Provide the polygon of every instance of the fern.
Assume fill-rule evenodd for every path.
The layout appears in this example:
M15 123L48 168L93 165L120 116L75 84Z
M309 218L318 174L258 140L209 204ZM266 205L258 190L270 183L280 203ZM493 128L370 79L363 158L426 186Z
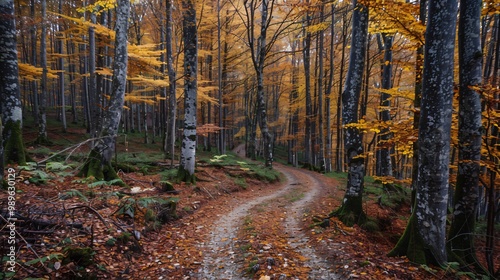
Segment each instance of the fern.
M131 217L132 218L134 218L135 214L135 207L136 201L134 198L130 197L125 197L120 204L118 210L115 211L115 214L122 215L127 215Z
M45 172L41 170L33 170L29 173L31 173L31 177L27 180L29 180L29 182L39 185L37 184L44 184L50 179L52 179L52 177Z
M67 169L71 169L71 166L63 164L64 163L58 162L48 162L46 165L46 170L48 171L55 172L59 171L63 171Z
M62 194L60 194L59 198L62 200L68 199L73 197L77 197L86 202L88 202L88 198L79 191L75 189L71 189Z
M37 163L35 162L27 162L26 165L20 166L18 166L18 169L21 170L28 171L32 171L36 169L37 167Z
M142 197L137 200L137 204L142 207L147 208L149 205L154 204L159 204L161 205L173 202L176 203L179 201L179 198L174 198L174 197L166 199L158 197Z
M64 255L61 253L52 253L54 254L50 254L50 255L35 259L25 262L24 265L29 266L33 265L40 262L41 263L43 263L50 260L60 260L62 259Z
M108 181L99 181L88 184L89 189L90 188L93 188L99 186L106 186L117 185L121 185L125 183L120 179L118 178L119 179L115 179Z

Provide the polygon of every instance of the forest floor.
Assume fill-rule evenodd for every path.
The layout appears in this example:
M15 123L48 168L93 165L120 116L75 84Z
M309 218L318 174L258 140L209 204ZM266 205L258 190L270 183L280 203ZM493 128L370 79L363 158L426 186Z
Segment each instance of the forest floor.
M333 178L311 171L275 164L274 168L283 174L280 182L266 182L259 180L244 168L234 165L222 166L200 161L197 166L197 181L196 185L174 184L175 192L165 192L162 188L160 175L153 172L118 172L127 187L120 187L76 177L72 166L47 164L43 170L35 168L28 170L16 166L16 211L19 215L16 227L16 273L13 279L41 278L46 279L317 279L461 279L456 272L411 263L405 258L390 258L385 255L392 249L404 230L409 214L409 207L406 203L392 207L384 206L375 195L366 196L364 206L367 214L378 221L379 230L367 231L356 226L346 227L334 217L329 219L327 227L313 226L318 220L322 221L333 210L340 206L345 191L343 178ZM160 223L157 216L170 210L168 201L176 201L176 217L165 215L168 223ZM3 228L0 255L5 256L10 252L7 243L8 228L1 222ZM1 209L6 209L7 193L0 192ZM167 162L157 162L157 167L165 168ZM3 263L3 271L7 270L9 264ZM133 147L126 148L139 149L140 143ZM42 160L34 153L35 160Z

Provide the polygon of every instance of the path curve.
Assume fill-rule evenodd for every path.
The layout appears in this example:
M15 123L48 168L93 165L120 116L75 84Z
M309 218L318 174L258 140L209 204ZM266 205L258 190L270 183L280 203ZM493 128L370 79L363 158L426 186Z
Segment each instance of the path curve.
M206 243L200 244L205 256L203 264L199 271L199 275L198 279L248 279L241 275L242 267L236 260L235 252L237 251L235 247L237 233L250 209L269 200L283 196L298 186L304 187L304 196L300 199L287 205L286 209L289 214L283 223L284 229L292 236L288 241L291 247L302 255L308 258L303 265L312 268L308 279L340 279L333 271L326 260L318 256L313 248L307 244L308 238L304 232L300 225L305 208L319 198L321 192L321 188L326 188L315 176L322 176L316 173L313 175L307 171L278 164L275 164L275 168L286 176L286 181L279 190L269 195L263 196L259 196L249 201L245 201L238 206L222 216L213 223L213 227Z

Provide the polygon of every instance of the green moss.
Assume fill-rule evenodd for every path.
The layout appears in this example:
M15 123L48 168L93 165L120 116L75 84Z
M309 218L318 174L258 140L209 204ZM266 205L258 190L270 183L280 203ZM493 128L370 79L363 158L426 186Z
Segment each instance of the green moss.
M344 224L348 226L352 226L355 224L362 225L366 220L366 215L362 208L362 196L349 196L344 198L344 202L340 208L330 214L330 216L335 216L339 218Z
M83 177L92 177L98 180L111 181L119 178L112 166L110 162L106 163L102 157L99 152L93 149L90 153L86 162L78 174L78 176Z
M371 218L367 218L364 223L360 225L362 229L363 229L369 232L379 232L380 230L380 228L377 220Z
M196 178L195 174L191 174L181 165L180 165L178 170L177 177L179 181L185 182L189 184L196 184Z
M86 267L91 265L94 263L93 258L95 252L92 248L88 247L68 247L64 249L65 253L65 257L63 260L63 264L67 264L72 262L79 266Z
M398 242L394 248L388 254L389 257L403 256L407 256L409 260L415 263L422 264L429 264L428 252L425 248L424 242L418 231L418 227L415 213L413 214L410 219L403 235Z
M4 154L5 160L7 164L13 164L26 165L26 154L23 141L21 127L21 121L14 122L9 120L5 125L3 132L3 137L5 140ZM10 135L11 136L7 139L6 135Z

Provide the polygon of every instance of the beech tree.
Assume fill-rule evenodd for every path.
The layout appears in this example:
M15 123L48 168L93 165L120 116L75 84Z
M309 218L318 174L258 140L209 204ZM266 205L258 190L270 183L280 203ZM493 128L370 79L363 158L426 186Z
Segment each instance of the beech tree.
M346 225L362 224L366 217L362 207L362 199L365 167L363 155L363 150L362 133L358 128L349 126L358 122L358 111L361 91L363 80L363 75L367 45L368 23L368 8L358 3L357 0L353 0L354 11L352 21L352 37L349 67L346 78L345 86L342 96L342 117L344 128L344 150L347 157L348 173L348 178L345 195L341 207L334 212Z
M482 134L482 122L481 115L482 111L480 94L472 87L482 85L482 55L480 35L481 0L471 0L460 3L460 14L458 31L459 69L460 86L459 91L458 136L459 140L458 151L458 171L455 192L453 217L449 232L448 252L450 260L457 261L463 266L475 268L477 271L481 271L482 267L476 258L473 234L475 229L476 214L478 201Z
M452 113L454 53L456 19L458 4L456 0L429 0L428 5L428 22L425 40L423 86L418 141L419 157L414 210L406 228L405 232L396 246L388 255L406 255L411 261L424 264L431 263L445 265L447 261L446 244L446 220L448 196L450 145Z
M111 96L107 109L104 113L104 118L102 128L97 142L91 151L85 164L79 174L87 177L92 176L99 180L111 180L119 178L111 165L112 156L115 150L116 139L123 109L125 94L127 74L128 54L128 22L130 10L130 0L117 0L116 8L115 45L115 52L113 64L113 70Z
M184 118L183 137L181 151L181 159L178 172L178 176L182 181L195 183L195 179L196 141L197 87L197 70L198 50L197 46L198 42L197 33L195 3L191 0L182 0L183 18L184 57Z
M3 129L2 140L2 148L3 156L0 160L3 165L4 159L8 163L16 163L22 165L26 163L26 158L22 133L22 107L20 95L18 59L17 50L16 27L14 12L14 2L11 0L0 0L0 16L2 19L0 22L0 63L3 67L0 67L0 104Z

